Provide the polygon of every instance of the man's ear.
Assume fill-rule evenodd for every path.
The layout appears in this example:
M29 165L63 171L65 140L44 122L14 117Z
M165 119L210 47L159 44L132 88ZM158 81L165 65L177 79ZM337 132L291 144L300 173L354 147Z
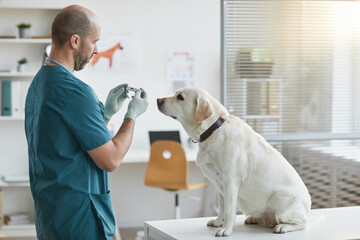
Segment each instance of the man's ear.
M196 101L196 102L195 119L197 123L201 123L208 118L213 114L210 103L207 100L202 97L198 97Z
M70 38L70 43L72 48L75 49L79 49L80 45L80 40L81 42L80 36L76 34L73 34Z

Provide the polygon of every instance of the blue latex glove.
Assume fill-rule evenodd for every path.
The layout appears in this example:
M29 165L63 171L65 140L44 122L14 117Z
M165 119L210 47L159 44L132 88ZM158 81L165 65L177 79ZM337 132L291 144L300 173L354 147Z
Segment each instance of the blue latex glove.
M133 98L129 103L127 112L125 116L125 120L127 118L130 118L136 121L136 118L145 112L147 108L149 103L148 104L147 95L146 93L141 87L140 90L136 91L134 96L133 97Z
M104 114L106 119L110 120L113 115L120 109L124 102L126 98L129 98L127 89L125 88L129 85L127 84L122 84L112 89L109 93L106 100L104 110Z

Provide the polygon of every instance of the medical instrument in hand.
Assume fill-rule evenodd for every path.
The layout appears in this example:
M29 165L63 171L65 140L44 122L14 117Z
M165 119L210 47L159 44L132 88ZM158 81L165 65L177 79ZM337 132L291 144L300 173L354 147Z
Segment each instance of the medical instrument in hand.
M135 122L137 117L144 113L146 110L148 106L147 93L142 89L138 90L140 91L135 92L135 94L132 98L132 99L129 103L127 112L125 115L125 119L128 118L132 118L134 121Z
M139 90L138 88L131 87L127 86L125 89L125 90L130 91L131 91L135 92Z
M127 91L126 93L127 84L122 84L118 86L110 90L110 91L107 97L104 108L104 114L106 119L110 120L115 113L120 109L124 102L127 97L128 99Z

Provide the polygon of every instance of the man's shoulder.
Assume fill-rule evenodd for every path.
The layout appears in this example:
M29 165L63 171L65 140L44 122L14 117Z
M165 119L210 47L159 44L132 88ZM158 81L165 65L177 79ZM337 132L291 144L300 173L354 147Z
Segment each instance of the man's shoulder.
M40 69L40 70L34 79L35 80L37 79L44 84L45 89L48 89L50 94L57 97L61 96L70 99L75 98L80 95L85 96L93 97L94 93L93 89L87 84L75 76L71 73L64 70L59 67L55 66L48 66Z
M53 67L52 69L46 70L45 69L45 74L49 74L53 75L52 80L56 86L61 88L65 88L71 91L72 90L83 92L87 92L92 91L91 87L71 73L64 70L59 67Z

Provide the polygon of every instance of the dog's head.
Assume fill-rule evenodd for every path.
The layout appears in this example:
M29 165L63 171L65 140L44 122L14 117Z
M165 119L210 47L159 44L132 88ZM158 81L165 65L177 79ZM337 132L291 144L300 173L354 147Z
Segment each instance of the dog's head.
M157 99L157 103L159 111L166 115L171 117L177 120L182 123L185 128L188 125L198 125L202 123L206 120L213 117L217 119L220 116L228 114L227 110L216 100L207 92L203 89L191 87L188 87L177 90L174 96L166 98L161 98Z

